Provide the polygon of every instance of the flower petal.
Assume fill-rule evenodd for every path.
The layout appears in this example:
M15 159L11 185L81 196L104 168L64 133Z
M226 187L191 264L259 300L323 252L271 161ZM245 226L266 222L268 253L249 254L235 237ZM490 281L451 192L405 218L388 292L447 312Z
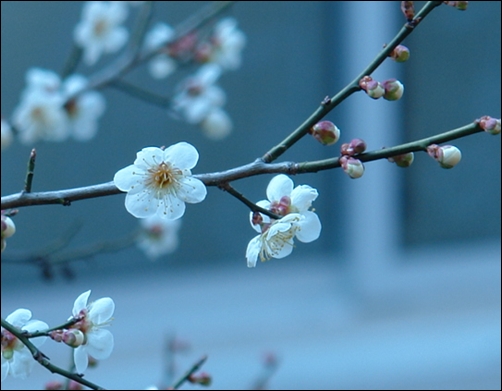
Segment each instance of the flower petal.
M279 201L283 196L290 196L293 189L293 182L287 175L281 174L276 176L272 179L267 187L266 193L268 198L271 202L275 201Z
M169 147L165 150L163 155L164 161L169 161L176 167L180 169L190 169L194 167L197 163L199 156L198 152L196 148L190 144L186 142L180 142Z
M308 210L311 206L312 202L319 196L317 190L307 185L300 185L295 188L291 193L291 204L295 206L298 210L301 213Z
M30 374L32 369L35 362L30 352L26 346L24 346L19 350L17 350L14 354L10 363L9 373L16 378L26 379L29 374Z
M141 192L133 194L130 192L126 195L125 202L125 206L128 212L132 214L135 217L139 218L143 218L148 217L156 213L159 205L160 200L154 197L153 193L144 188Z
M108 321L112 317L115 307L114 301L110 297L106 297L96 300L95 302L91 303L89 312L88 316L92 323L98 325L102 324Z
M311 242L315 240L320 236L321 228L322 228L321 223L316 213L309 211L303 213L305 218L297 224L301 227L296 233L296 237L301 241L306 243Z
M127 192L131 191L135 188L140 189L143 181L143 177L145 172L140 168L134 165L130 165L118 171L114 176L113 180L115 185L119 190Z
M249 268L257 266L256 265L258 256L261 249L262 244L261 243L261 235L258 235L252 239L249 243L246 251L247 265Z
M185 203L174 195L169 193L164 196L164 198L160 200L158 206L156 210L156 214L160 217L172 220L178 219L178 218L182 217L185 211L186 207Z
M137 156L134 162L134 166L141 168L146 171L153 166L157 166L164 161L164 151L157 147L144 147L141 151L137 152Z
M26 324L31 318L32 314L30 310L21 308L16 310L8 316L7 315L6 321L11 324L15 327L20 328Z
M188 203L197 203L202 202L205 198L207 194L207 190L203 182L198 179L191 177L186 177L180 180L180 185L177 189L177 196L182 200Z
M73 316L77 316L81 310L86 309L87 307L87 302L89 297L91 293L91 290L89 290L83 293L75 300L72 312Z
M86 346L85 344L74 349L74 360L76 372L79 374L83 374L87 368L88 364L88 356Z
M114 344L114 339L112 334L109 330L103 329L97 329L87 334L87 343L86 345L88 354L95 358L99 360L108 358L113 350Z
M279 249L277 249L273 252L269 254L273 256L273 258L274 258L278 259L283 258L291 254L294 247L294 244L293 239L292 239L285 241L282 243L282 247Z

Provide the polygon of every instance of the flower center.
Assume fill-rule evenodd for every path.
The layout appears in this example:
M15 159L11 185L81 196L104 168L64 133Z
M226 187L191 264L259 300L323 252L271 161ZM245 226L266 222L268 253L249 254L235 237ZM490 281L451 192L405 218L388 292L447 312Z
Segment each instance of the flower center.
M93 31L95 36L99 37L104 35L108 29L108 24L106 19L100 19L96 21L93 27Z
M2 330L1 343L1 345L2 355L4 359L9 360L13 357L13 354L15 349L18 344L18 340L13 334L6 330Z
M180 174L179 170L173 169L169 163L162 162L162 163L155 167L151 167L148 171L150 175L148 184L158 189L164 189L173 183L176 179L176 175Z

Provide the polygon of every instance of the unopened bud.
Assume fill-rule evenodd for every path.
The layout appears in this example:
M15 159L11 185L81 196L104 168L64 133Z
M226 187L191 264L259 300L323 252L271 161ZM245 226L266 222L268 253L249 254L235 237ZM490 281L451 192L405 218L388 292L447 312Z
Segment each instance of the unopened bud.
M413 152L409 152L411 153L408 153L391 157L388 158L388 161L395 163L396 163L397 166L404 168L411 166L414 160L414 156Z
M16 230L14 222L10 218L10 217L3 215L1 215L1 239L10 237L14 234Z
M85 343L85 334L81 331L77 329L72 329L65 331L63 334L63 342L68 345L75 348L80 346Z
M449 6L451 6L457 9L462 11L466 10L468 5L468 1L444 1L445 4Z
M364 167L363 163L359 160L351 157L342 156L340 159L341 166L344 171L344 172L348 174L350 178L355 179L359 178L363 175L364 171Z
M385 90L381 83L372 79L370 76L364 76L359 82L359 86L364 90L366 91L367 95L374 99L377 99L383 96L385 92Z
M415 14L413 1L401 1L401 10L408 21L410 21L414 18Z
M389 57L391 57L394 61L399 62L404 62L408 60L410 55L410 51L409 50L406 46L402 45L399 45L394 48L394 50L390 53Z
M433 144L427 147L427 153L438 162L442 168L450 169L459 163L461 159L461 154L460 150L456 147L451 145L440 146Z
M351 140L351 142L342 144L341 149L341 154L345 156L353 156L362 153L366 150L366 144L364 140L356 138L356 139Z
M385 90L384 99L389 100L391 101L400 99L402 96L404 91L404 87L402 83L395 79L389 79L385 81L382 84Z
M212 381L211 377L208 373L204 372L199 373L201 374L195 375L193 374L188 377L188 381L192 383L199 384L205 386L210 386Z
M321 121L314 125L311 129L309 133L319 142L324 145L330 145L334 144L339 140L340 136L340 131L333 122L329 121Z
M62 382L58 381L50 381L46 383L44 389L47 390L60 390L64 389L64 386Z
M484 116L479 119L479 124L482 129L489 133L493 135L498 135L501 131L501 119L498 119L487 116Z

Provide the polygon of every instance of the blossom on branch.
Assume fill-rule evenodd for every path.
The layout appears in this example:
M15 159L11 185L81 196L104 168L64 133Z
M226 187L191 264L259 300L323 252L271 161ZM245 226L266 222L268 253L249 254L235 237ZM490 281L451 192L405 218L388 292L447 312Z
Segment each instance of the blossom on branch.
M208 57L208 62L213 62L227 70L234 70L240 67L241 63L241 54L246 42L246 37L244 33L237 28L237 21L233 18L227 17L218 22L215 27L214 32L210 40L210 53Z
M199 180L192 176L191 170L197 163L199 156L197 150L192 145L185 142L180 142L164 150L156 147L147 147L137 153L137 157L133 164L118 171L114 177L115 186L122 191L127 192L125 206L129 213L138 218L144 218L154 215L169 219L179 219L185 212L185 202L192 203L198 203L205 199L207 192L205 185Z
M111 332L104 328L110 324L115 307L114 301L110 297L101 298L94 302L87 304L91 291L90 290L83 293L75 300L72 312L74 318L81 319L69 328L69 332L72 332L83 337L77 342L73 341L69 345L75 348L74 353L74 360L76 371L80 374L84 373L89 363L88 354L94 358L100 360L108 358L113 350L114 342L113 336Z
M167 47L149 61L148 66L150 73L154 78L161 79L165 78L175 71L176 67L177 67L176 62L169 54L169 50ZM172 39L175 33L173 28L165 23L158 23L145 35L145 48L149 51L158 50Z
M82 19L75 28L74 33L74 39L76 44L83 49L84 60L88 66L94 65L99 59L103 53L112 53L117 51L124 46L127 41L129 34L125 27L120 25L127 17L127 8L123 2L107 1L89 1L84 4L82 15Z
M317 239L321 230L321 224L317 215L310 210L312 203L318 196L317 190L307 185L300 185L294 188L293 181L283 173L274 177L270 182L266 191L268 200L258 201L257 205L281 217L279 220L275 220L266 215L254 213L250 213L250 222L253 228L260 234L250 241L246 253L248 267L255 267L259 255L261 261L265 261L271 258L282 258L290 254L293 248L293 240L295 236L301 241L307 243Z
M9 374L14 377L25 379L31 372L35 361L29 349L16 337L8 331L2 328L1 347L2 354L1 359L1 381L4 381ZM31 320L32 313L27 309L18 309L5 318L8 323L17 328L30 333L43 330L48 329L48 325L44 322L37 320ZM30 339L31 342L37 347L41 346L47 338L43 336Z

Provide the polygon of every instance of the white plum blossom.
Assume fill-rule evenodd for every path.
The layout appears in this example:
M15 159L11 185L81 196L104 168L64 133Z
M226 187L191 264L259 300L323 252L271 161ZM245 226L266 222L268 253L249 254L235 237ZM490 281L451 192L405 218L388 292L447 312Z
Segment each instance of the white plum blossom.
M180 142L163 150L156 147L146 147L137 153L137 157L133 164L118 171L114 177L115 186L122 191L127 192L125 206L129 213L138 218L144 218L154 215L169 219L179 219L185 212L185 203L198 203L205 199L207 192L205 185L199 180L192 176L191 170L197 163L199 155L195 147L185 142Z
M174 35L174 29L165 23L158 23L145 35L145 48L149 51L157 50L167 43ZM148 64L149 71L153 78L162 79L174 72L177 66L175 60L166 53L162 52L153 57Z
M109 330L105 329L111 322L115 306L114 301L108 297L102 298L88 304L88 299L91 292L90 290L83 293L75 300L72 312L73 318L78 317L82 318L78 322L71 326L69 330L79 331L84 335L82 343L74 349L74 362L77 373L83 374L87 368L88 364L88 354L98 360L107 359L110 355L114 346L114 339L112 334Z
M241 54L246 42L246 37L244 33L237 28L237 23L236 19L228 17L223 19L216 24L214 34L211 38L211 41L213 45L209 61L214 62L219 65L224 69L230 70L234 70L240 67L241 63Z
M271 224L266 224L263 232L252 239L249 243L246 251L247 267L255 267L259 256L262 262L274 258L280 259L285 257L292 253L294 245L293 239L295 237L302 242L308 243L315 240L319 237L321 229L321 224L315 213L311 212L304 212L307 214L294 213L290 213L278 220L273 221Z
M178 231L181 225L181 219L173 220L163 218L156 214L140 220L141 227L141 231L136 245L152 260L154 260L161 256L175 251L178 246Z
M12 122L18 131L18 135L21 142L25 144L31 144L42 139L48 141L64 141L68 136L68 120L63 107L64 100L62 94L58 93L49 93L45 92L41 89L34 89L30 88L23 95L21 103L15 109L13 115Z
M8 331L2 328L2 335L1 348L2 352L1 361L1 381L4 381L9 374L14 377L24 379L31 373L33 366L35 362L29 349L16 337ZM32 314L30 310L26 309L18 309L6 317L6 321L17 328L31 333L48 329L48 325L44 322L37 320L31 320ZM29 339L36 347L40 347L44 342L46 337L43 336Z
M196 74L183 81L178 88L180 90L173 99L173 110L181 114L188 123L197 124L204 120L214 108L223 106L226 100L225 92L218 86L215 83L221 75L221 68L215 64L206 64L200 68Z
M96 91L87 91L80 93L87 85L87 79L81 75L75 74L68 77L64 82L62 87L65 98L75 96L66 102L65 107L69 122L69 130L72 137L79 141L87 141L91 139L96 135L98 127L98 118L102 116L106 107L106 103L102 94Z
M294 237L303 242L307 243L317 239L321 231L321 224L317 215L310 210L312 203L318 196L317 190L307 185L300 185L294 188L293 181L283 173L274 177L270 182L266 191L268 200L258 201L257 205L281 217L277 220L272 219L268 216L260 214L258 220L255 213L250 213L250 224L260 234L250 241L246 253L248 267L255 267L259 255L261 261L265 261L271 258L283 258L291 253L294 245L293 241Z
M90 66L95 64L99 59L103 53L112 53L117 51L122 48L127 41L129 34L125 27L121 26L127 17L128 10L124 2L116 1L89 1L84 4L81 21L76 26L74 32L74 39L76 44L83 49L84 62Z

